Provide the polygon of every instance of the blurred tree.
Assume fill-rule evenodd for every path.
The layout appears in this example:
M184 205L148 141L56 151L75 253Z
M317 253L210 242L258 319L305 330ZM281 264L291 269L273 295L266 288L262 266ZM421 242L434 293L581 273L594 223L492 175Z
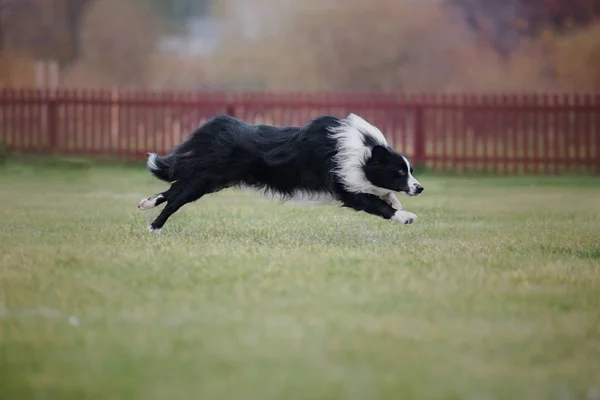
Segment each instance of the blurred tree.
M12 51L25 52L36 58L44 58L57 60L62 66L77 60L81 50L81 44L79 38L79 32L83 16L87 7L97 0L0 0L0 51L9 49Z
M93 2L86 12L81 23L80 36L82 51L80 59L70 68L65 69L62 83L72 85L120 85L143 86L148 83L146 78L147 64L155 50L155 46L163 30L160 17L156 14L156 10L146 2L137 0L130 0L108 1L103 0Z
M165 19L171 29L178 30L182 28L184 23L190 19L196 17L208 15L210 12L213 4L213 0L149 0L152 4Z
M539 36L545 29L551 29L560 32L573 27L585 27L592 23L600 17L600 0L445 0L446 3L461 14L467 26L489 44L496 52L505 57L518 47L520 38L529 38Z
M243 36L243 23L234 18L228 28L227 42L215 59L215 80L226 79L237 84L271 88L299 89L374 90L379 91L402 90L438 90L447 86L449 77L460 73L462 61L454 51L458 44L468 42L466 30L455 23L438 3L399 2L395 0L345 0L340 8L341 0L320 1L316 0L289 4L286 10L278 9L277 18L270 18L269 0L258 0L264 13L254 17L248 24L259 26L262 34L259 38Z
M65 53L62 60L58 60L64 64L72 62L78 59L81 53L81 37L80 33L83 17L88 8L95 0L63 0L60 5L63 7L64 13L66 34L65 35Z
M482 41L504 58L508 56L510 52L518 46L518 31L515 22L519 21L520 5L520 0L445 0L448 5L455 10L463 19L466 26L477 35L477 39Z
M520 0L466 0L462 3L436 2L400 2L392 0L308 0L283 3L273 0L248 0L252 18L240 14L239 8L229 7L226 41L207 67L208 81L232 87L280 89L396 91L490 90L509 91L596 88L600 61L600 28L584 20L573 28L558 29L553 25L536 33L527 21L519 17L526 14ZM245 25L257 26L258 36L247 36ZM461 22L472 15L477 23L473 26ZM470 11L467 15L455 6L459 3ZM485 5L485 9L478 10L473 4Z
M539 40L538 46L546 48L546 53L552 68L558 89L563 90L572 90L588 92L600 90L600 22L584 28L574 29L564 34L557 35L549 31Z
M529 22L529 27L528 32L531 34L539 34L541 30L549 27L559 30L568 29L575 26L580 27L585 27L592 23L600 17L600 0L521 0L522 4L522 17Z

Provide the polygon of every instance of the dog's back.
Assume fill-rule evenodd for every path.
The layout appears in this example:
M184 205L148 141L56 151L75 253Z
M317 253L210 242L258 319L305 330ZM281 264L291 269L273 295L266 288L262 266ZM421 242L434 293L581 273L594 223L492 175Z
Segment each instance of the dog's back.
M192 133L188 139L167 156L163 157L154 154L149 157L148 167L157 178L171 182L202 175L203 179L225 187L239 185L260 187L286 195L298 190L311 191L329 189L332 183L331 179L332 159L336 151L336 141L329 136L328 128L340 123L336 117L321 117L302 127L282 127L249 124L229 116L216 116Z

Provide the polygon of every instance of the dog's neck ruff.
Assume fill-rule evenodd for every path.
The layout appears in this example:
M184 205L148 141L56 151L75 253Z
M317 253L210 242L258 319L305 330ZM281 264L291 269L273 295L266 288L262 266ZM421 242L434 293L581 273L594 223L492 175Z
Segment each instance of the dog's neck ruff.
M374 141L381 146L390 147L385 137L379 129L362 118L355 114L351 114L346 118L341 120L341 124L333 128L330 128L331 136L337 143L337 153L334 157L334 161L335 165L334 172L338 177L346 190L353 193L367 193L380 196L389 193L390 191L373 185L366 177L363 168L364 164L371 155L371 148L365 144L365 138L368 136L371 142Z

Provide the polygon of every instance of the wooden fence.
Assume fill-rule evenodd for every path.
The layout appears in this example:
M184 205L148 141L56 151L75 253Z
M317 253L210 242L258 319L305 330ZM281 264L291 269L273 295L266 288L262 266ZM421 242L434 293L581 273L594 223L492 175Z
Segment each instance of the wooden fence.
M409 156L414 164L423 164L435 171L477 171L502 174L583 172L600 174L600 94L413 94L307 93L153 92L148 91L10 89L0 89L0 144L12 152L107 157L129 160L144 159L148 151L167 153L194 129L215 115L228 114L249 122L282 125L302 125L318 115L327 114L344 117L351 112L359 114L380 128L392 145Z

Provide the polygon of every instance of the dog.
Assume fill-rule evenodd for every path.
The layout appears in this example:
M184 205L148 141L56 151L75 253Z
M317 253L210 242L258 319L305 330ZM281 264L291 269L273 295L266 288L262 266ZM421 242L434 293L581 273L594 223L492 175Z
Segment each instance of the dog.
M139 210L147 210L166 202L166 206L148 227L150 232L160 232L169 217L186 204L229 187L247 187L287 200L304 196L326 198L339 203L344 207L404 224L413 224L418 216L403 209L394 192L417 196L425 190L413 175L413 168L405 155L392 149L379 129L356 114L350 114L345 118L322 116L314 119L304 126L279 127L260 124L250 124L230 116L220 115L213 118L193 132L188 139L166 156L148 153L147 168L157 178L171 184L169 190L141 200L138 206Z

